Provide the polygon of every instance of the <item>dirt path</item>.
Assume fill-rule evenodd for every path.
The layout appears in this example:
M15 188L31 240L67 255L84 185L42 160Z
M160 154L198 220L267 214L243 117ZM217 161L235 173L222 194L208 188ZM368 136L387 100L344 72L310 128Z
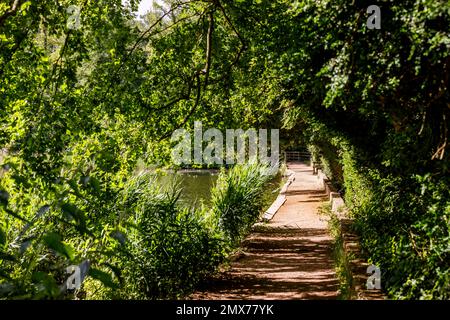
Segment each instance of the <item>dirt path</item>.
M326 220L317 214L318 208L327 197L323 190L319 186L317 177L312 174L312 168L303 164L293 163L288 165L289 169L295 172L295 180L286 192L287 200L274 217L268 224L257 226L252 234L243 242L243 253L231 264L229 269L219 274L216 278L209 281L197 292L191 297L195 299L337 299L338 282L335 273L332 256L332 239L328 233Z

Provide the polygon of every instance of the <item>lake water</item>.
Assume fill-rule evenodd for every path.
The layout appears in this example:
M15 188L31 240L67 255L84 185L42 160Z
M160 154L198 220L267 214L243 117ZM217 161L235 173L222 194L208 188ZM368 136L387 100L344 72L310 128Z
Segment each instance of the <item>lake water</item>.
M212 171L211 172L205 171L191 171L187 172L178 172L177 177L179 180L182 188L182 192L180 202L190 207L194 206L194 207L198 206L202 203L209 204L211 199L211 192L218 178L218 172Z
M188 171L179 171L175 173L169 173L161 177L160 183L170 183L176 180L182 189L180 200L182 204L188 207L198 207L203 203L207 206L211 200L211 191L215 184L218 178L218 171L200 170L190 170ZM281 187L282 178L278 176L271 180L264 189L263 194L263 201L267 209L276 198Z

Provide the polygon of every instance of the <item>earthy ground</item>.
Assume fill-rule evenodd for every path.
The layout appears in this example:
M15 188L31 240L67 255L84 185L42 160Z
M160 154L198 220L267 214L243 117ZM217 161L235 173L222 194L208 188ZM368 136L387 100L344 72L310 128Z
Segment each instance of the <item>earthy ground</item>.
M229 268L204 284L191 298L196 299L337 299L338 283L334 268L332 256L332 239L328 233L325 217L318 215L318 208L327 197L320 187L317 177L312 174L312 168L304 164L296 163L288 166L295 174L295 180L286 192L287 200L274 217L269 223L255 226L254 230L243 243L242 252L231 264Z

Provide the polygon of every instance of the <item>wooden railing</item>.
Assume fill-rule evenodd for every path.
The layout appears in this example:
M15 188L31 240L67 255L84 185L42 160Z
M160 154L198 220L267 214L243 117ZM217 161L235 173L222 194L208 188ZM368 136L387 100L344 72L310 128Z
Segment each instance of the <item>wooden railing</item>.
M310 160L311 156L311 155L309 152L305 151L285 151L283 154L284 158L284 162L297 162L306 161Z

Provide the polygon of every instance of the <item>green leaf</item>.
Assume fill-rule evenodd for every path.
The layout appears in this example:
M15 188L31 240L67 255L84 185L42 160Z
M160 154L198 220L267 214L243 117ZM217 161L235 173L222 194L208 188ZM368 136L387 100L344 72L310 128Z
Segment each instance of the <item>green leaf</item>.
M77 184L76 181L72 180L68 180L68 183L69 185L72 189L76 196L81 197L81 195Z
M48 247L58 253L64 256L70 260L74 260L74 250L70 245L66 244L61 241L61 237L59 234L55 233L52 232L44 236L44 242L47 246Z
M114 274L119 281L121 285L122 284L123 284L122 272L121 272L120 268L111 264L107 263L103 264L108 267Z
M55 279L54 279L52 275L39 271L35 271L37 272L33 272L32 277L33 282L37 285L38 292L35 298L40 298L51 297L55 298L59 295L60 291Z
M69 203L64 203L61 207L62 211L70 218L76 221L78 228L77 228L80 232L85 233L86 233L86 219L84 213L74 205Z
M95 268L91 268L89 271L89 275L93 278L100 281L106 286L113 289L116 289L118 286L113 280L111 275L108 273L101 270Z
M28 1L24 3L21 5L21 10L25 11L26 10L30 7L32 3L30 2L32 1Z
M5 245L6 243L6 234L0 227L0 245Z

